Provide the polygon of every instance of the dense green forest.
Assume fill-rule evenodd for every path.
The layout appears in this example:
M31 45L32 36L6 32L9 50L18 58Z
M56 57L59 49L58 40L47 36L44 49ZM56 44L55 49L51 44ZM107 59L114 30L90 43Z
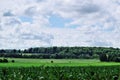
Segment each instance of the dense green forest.
M35 48L31 48L22 50L10 49L1 49L0 52L0 57L8 57L23 58L39 58L48 59L52 58L57 59L83 59L81 58L87 59L100 58L101 61L115 61L119 62L120 58L119 60L120 54L120 50L119 48L115 48L109 47L110 48L102 47L37 47Z

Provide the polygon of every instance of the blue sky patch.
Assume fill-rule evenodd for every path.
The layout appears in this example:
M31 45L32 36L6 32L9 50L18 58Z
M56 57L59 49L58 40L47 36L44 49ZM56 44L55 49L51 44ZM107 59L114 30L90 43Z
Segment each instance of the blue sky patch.
M56 27L61 28L65 27L65 23L68 23L72 21L73 20L67 19L65 19L59 16L55 15L51 15L49 19L49 20L51 24L50 26L52 27Z
M33 21L33 19L31 17L21 16L18 18L23 22L28 22L32 23Z

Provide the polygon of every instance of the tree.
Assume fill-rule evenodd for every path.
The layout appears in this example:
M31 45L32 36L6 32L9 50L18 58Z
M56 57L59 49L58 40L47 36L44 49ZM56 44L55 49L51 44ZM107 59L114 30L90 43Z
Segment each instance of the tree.
M120 57L116 57L115 62L120 62Z
M103 53L102 53L99 58L100 60L100 61L104 62L108 62L108 55Z

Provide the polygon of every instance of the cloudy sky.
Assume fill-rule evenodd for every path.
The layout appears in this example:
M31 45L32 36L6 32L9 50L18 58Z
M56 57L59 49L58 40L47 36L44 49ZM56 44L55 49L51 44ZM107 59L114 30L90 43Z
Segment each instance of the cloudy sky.
M119 47L120 49L120 0L0 0L0 49L5 48L9 49L7 48L13 49L11 48L22 49L32 47L38 47L43 46L41 47L52 46L91 46L112 47Z

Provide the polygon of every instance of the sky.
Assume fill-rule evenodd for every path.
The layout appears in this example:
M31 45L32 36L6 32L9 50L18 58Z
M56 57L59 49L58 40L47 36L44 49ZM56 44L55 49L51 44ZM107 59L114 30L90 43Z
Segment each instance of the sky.
M120 48L120 0L0 0L0 49L23 49L33 47L41 47L62 46L66 46L70 47L75 46L88 46L95 47L93 46L100 47L115 47Z

